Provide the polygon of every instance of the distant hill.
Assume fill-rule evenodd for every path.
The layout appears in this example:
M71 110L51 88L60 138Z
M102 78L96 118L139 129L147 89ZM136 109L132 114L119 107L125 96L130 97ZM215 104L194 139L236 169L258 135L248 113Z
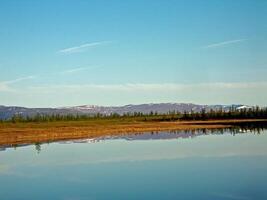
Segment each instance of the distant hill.
M126 113L132 113L137 112L148 113L152 111L159 113L166 113L170 111L174 111L185 112L183 111L191 112L189 111L200 112L203 108L207 111L212 109L217 110L221 109L227 111L232 107L236 109L251 108L250 106L242 105L201 105L189 103L152 103L150 104L129 105L121 106L106 106L86 105L70 107L52 108L31 108L12 106L0 106L0 119L10 119L13 115L18 114L25 116L33 116L39 113L40 114L48 115L57 114L63 115L72 114L84 114L93 115L99 113L109 115L113 113L123 114Z

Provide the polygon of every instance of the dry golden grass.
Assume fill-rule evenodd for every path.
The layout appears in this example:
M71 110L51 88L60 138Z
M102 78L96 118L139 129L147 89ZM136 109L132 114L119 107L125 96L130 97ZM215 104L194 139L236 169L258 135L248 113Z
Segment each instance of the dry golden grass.
M26 123L0 123L0 145L6 145L27 144L49 142L62 140L66 140L88 138L92 138L111 135L120 135L128 133L171 130L201 129L207 128L211 129L218 128L225 128L233 126L238 123L262 121L267 122L267 120L259 120L255 119L251 120L220 120L198 121L187 121L165 122L143 122L131 120L115 119L110 119L106 120L99 120L79 121L57 122Z

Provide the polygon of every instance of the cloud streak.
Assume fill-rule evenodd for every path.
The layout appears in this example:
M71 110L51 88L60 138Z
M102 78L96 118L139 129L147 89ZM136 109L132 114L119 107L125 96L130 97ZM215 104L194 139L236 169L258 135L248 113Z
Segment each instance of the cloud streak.
M64 54L71 54L85 51L86 49L90 47L94 47L107 44L111 43L113 41L99 41L101 42L96 42L81 44L83 45L75 46L59 50L57 53Z
M184 84L174 83L136 83L114 84L67 84L58 82L57 84L40 84L32 86L28 86L15 88L16 87L5 88L6 85L2 86L1 91L11 89L7 91L10 99L1 99L2 103L0 104L17 104L16 97L20 96L20 101L27 102L22 106L51 107L59 107L63 105L95 104L110 105L135 104L155 102L190 102L202 104L226 104L239 103L241 104L267 106L265 100L267 96L263 91L267 91L267 81L263 82L225 82Z
M56 91L74 91L76 92L85 90L108 91L131 92L141 91L152 92L174 92L186 90L207 90L230 89L242 89L267 88L267 82L261 82L239 83L229 83L219 82L217 83L210 83L188 84L179 84L173 83L153 84L134 83L120 84L77 84L67 85L69 84L63 85L55 85L39 86L31 87L30 89L38 91L45 91L49 92Z
M15 79L7 81L2 82L4 83L9 84L20 82L26 80L33 79L36 77L34 76L25 76L27 77L22 77Z
M34 79L36 77L34 76L25 76L27 77L22 77L11 80L0 82L0 91L11 91L11 89L9 85L12 84L20 82L26 80Z
M207 49L214 48L218 48L233 44L243 42L247 40L248 39L235 39L237 40L232 40L216 43L210 44L202 47L202 48Z
M54 93L83 92L97 91L98 92L102 91L103 92L143 92L162 93L166 93L170 92L173 93L177 92L200 91L233 90L267 89L267 82L214 82L212 83L202 83L190 84L168 83L161 83L163 84L153 83L149 84L143 83L136 83L114 84L66 84L48 85L44 85L30 86L25 88L22 92L45 93ZM12 89L8 85L19 82L24 80L33 79L35 76L29 76L3 82L0 82L0 91L7 91ZM91 67L85 68L77 68L64 71L64 73L73 73L84 70L89 69ZM12 91L20 92L21 91L13 89Z
M92 66L88 67L82 67L69 69L61 72L61 74L70 74L86 70L91 70L99 68L99 66Z

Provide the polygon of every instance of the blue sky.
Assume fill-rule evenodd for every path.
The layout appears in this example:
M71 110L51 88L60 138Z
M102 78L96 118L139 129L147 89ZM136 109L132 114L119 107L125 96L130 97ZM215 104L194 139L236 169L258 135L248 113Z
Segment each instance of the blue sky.
M1 1L0 15L0 105L16 105L34 107L52 107L87 104L108 105L117 105L159 102L188 102L206 104L226 104L239 103L255 105L266 105L267 75L267 2L262 0L227 0L183 1L165 0L105 1L98 0L92 1L62 1L58 0L36 1L27 0L23 1Z

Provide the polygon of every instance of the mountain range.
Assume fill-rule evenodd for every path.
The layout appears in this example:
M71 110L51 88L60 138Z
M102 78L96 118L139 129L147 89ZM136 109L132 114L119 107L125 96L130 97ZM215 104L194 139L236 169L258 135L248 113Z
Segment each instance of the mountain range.
M49 115L56 114L62 115L75 114L82 114L93 115L99 113L103 114L108 115L115 113L121 114L128 113L140 112L145 114L151 112L151 111L159 113L166 113L170 111L174 111L185 112L183 111L191 112L189 111L200 112L203 108L207 111L212 110L210 109L217 110L221 109L227 111L232 108L238 109L247 108L251 108L251 106L243 105L239 104L227 105L203 105L188 103L152 103L148 104L131 105L117 106L107 106L85 105L69 107L49 108L31 108L12 106L0 106L0 119L4 120L9 119L13 116L17 114L24 116L33 116L37 114Z

